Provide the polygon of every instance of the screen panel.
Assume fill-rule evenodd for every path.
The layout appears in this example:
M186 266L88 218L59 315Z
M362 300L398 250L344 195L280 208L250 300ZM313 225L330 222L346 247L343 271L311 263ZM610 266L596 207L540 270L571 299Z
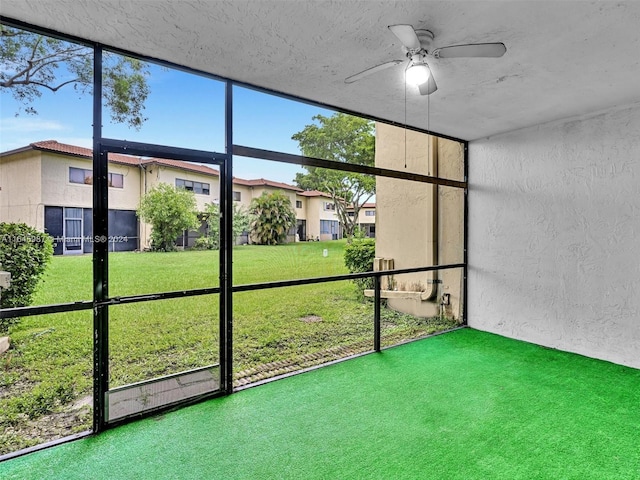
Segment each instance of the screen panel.
M152 301L123 305L111 306L109 313L109 390L106 404L108 421L113 421L217 391L220 387L219 322L219 294Z
M0 455L9 453L91 429L93 405L92 384L92 310L30 316L9 321L2 319L3 324L10 324L6 333L10 339L10 349L0 355Z
M458 181L464 181L464 145L460 142L455 141L381 122L375 122L376 148L376 166L411 173Z
M381 309L381 346L386 347L461 326L463 318L463 268L455 268L433 272L426 272L411 274L399 274L383 276L381 280L381 297L384 303ZM373 296L373 291L366 294Z
M368 351L373 350L373 303L363 302L357 289L351 281L336 281L326 283L241 292L234 293L234 386L241 386Z
M224 151L225 143L225 83L190 72L104 50L103 55L103 136L108 138L210 151ZM126 98L118 97L116 85L125 89Z

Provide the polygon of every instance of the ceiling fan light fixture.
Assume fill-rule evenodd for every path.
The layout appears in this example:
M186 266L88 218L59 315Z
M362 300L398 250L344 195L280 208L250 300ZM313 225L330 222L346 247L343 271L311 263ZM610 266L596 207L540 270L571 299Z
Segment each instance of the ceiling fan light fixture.
M406 78L407 82L417 86L426 83L429 79L430 75L430 71L428 67L423 63L415 63L406 70Z

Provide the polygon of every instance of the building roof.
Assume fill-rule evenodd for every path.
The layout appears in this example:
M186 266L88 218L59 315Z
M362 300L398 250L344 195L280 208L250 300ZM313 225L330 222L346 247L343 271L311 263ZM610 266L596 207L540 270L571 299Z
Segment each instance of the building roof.
M0 153L0 156L6 156L31 150L45 151L64 154L84 158L91 159L93 155L92 149L68 144L61 143L55 140L46 140L44 141L34 142L24 147ZM133 165L140 165L140 160L138 157L109 153L109 161L115 163Z
M147 158L113 153L109 153L108 158L111 163L140 166L145 165L154 164L176 168L213 176L219 176L219 171L207 166L182 161L158 158ZM46 140L30 143L28 146L5 152L0 155L5 156L31 150L45 151L73 156L88 159L92 159L93 153L92 149L68 144L61 143L55 140Z
M154 164L164 166L201 173L206 175L219 176L219 171L208 166L183 161L157 158L152 158L148 159L143 159L141 163L144 165L152 165Z
M303 191L299 193L299 195L307 197L316 197L320 196L328 198L333 198L327 193L316 190L310 190L308 191Z
M219 171L208 166L183 161L159 158L147 158L113 153L109 153L109 161L113 163L138 166L157 165L190 171L211 176L220 176ZM44 151L63 154L92 160L93 153L92 149L63 143L53 140L46 140L31 143L24 147L0 153L0 156L6 156L32 150ZM262 178L245 180L234 176L233 183L250 187L263 186L293 191L302 196L311 197L321 196L331 198L329 194L315 190L307 191L293 185Z
M262 178L246 180L234 178L234 183L236 183L248 186L266 186L299 192L304 192L301 188L288 184L274 181Z
M376 207L376 203L370 202L369 203L365 203L360 206L360 209L375 209ZM347 207L346 206L347 210L352 210L354 209L354 205L351 203Z

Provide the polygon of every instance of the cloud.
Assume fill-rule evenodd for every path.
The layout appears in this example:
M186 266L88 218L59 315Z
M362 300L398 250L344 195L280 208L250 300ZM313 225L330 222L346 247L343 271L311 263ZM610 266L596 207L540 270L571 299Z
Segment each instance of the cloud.
M57 121L46 120L39 118L11 117L0 118L0 129L4 132L10 132L15 134L37 132L62 131L69 130L69 128Z
M72 126L53 120L47 120L42 118L24 117L4 117L0 119L0 152L3 152L27 146L33 142L45 140L55 139L62 142L61 135L64 133L69 133L73 131ZM84 138L81 146L85 146L86 141Z

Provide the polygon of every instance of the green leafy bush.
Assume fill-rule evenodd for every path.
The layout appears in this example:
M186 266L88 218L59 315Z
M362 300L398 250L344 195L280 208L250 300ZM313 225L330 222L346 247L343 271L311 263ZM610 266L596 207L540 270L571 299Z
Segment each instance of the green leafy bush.
M218 245L216 240L212 237L208 236L202 236L197 238L193 246L193 250L211 250L218 249Z
M53 254L52 240L50 236L34 229L23 223L0 223L0 270L7 271L11 274L11 284L9 288L1 291L0 308L8 308L26 306L31 303L33 294L40 278L44 272ZM0 323L0 331L6 331L9 324L9 319L2 319Z
M345 247L344 255L345 265L351 273L359 273L373 271L373 266L375 254L375 240L368 238L355 238L352 242ZM354 281L360 288L365 289L373 288L373 278L354 279Z
M249 214L251 219L251 238L255 243L265 245L276 245L286 242L288 232L296 223L296 217L292 207L290 198L281 191L276 191L272 193L263 192L260 197L254 198L251 202L249 209Z
M196 201L194 193L181 188L177 189L167 183L160 183L143 196L137 214L142 220L152 225L151 238L151 249L155 251L176 251L176 239L184 230L197 229L199 225Z
M220 242L220 214L219 205L214 203L207 203L205 207L204 215L207 223L207 234L203 237L198 238L194 245L194 249L218 249ZM240 235L249 230L250 219L248 214L244 208L235 203L233 205L233 220L232 225L234 244Z

